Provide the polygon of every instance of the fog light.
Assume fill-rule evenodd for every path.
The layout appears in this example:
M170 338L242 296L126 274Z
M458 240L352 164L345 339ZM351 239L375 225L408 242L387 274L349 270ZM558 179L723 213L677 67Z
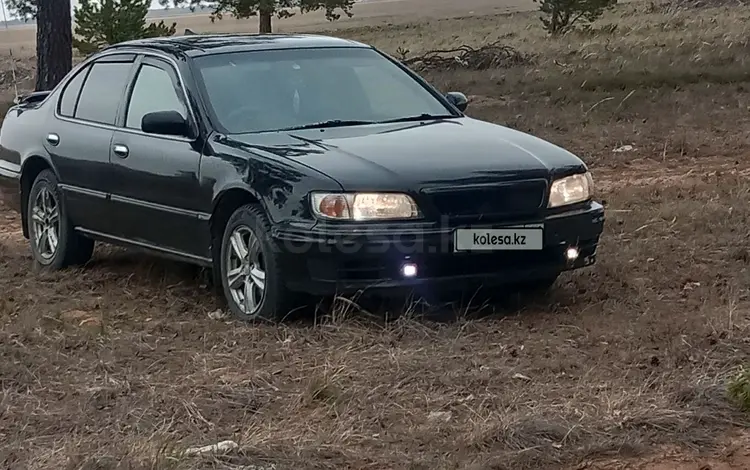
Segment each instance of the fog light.
M572 261L576 260L579 256L579 251L577 248L573 247L569 247L566 251L566 257L568 261Z
M417 274L417 265L414 263L405 263L402 267L401 271L403 276L406 277L415 277Z

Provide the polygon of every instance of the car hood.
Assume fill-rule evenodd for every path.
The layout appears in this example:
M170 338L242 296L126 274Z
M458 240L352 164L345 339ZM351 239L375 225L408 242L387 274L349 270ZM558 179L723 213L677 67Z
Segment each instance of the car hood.
M548 179L558 173L568 173L585 169L581 160L569 152L546 141L515 130L466 117L422 123L385 124L285 132L247 134L231 136L232 144L263 155L291 159L327 175L339 182L345 190L413 190L438 186L479 184L488 182L535 178Z

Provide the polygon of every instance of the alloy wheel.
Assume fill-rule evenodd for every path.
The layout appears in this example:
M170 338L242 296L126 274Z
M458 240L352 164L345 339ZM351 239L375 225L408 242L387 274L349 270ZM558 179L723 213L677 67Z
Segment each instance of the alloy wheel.
M55 256L59 244L60 224L60 214L58 202L50 190L46 187L42 187L37 194L32 207L31 218L33 229L35 247L40 257L45 261L51 260Z
M265 262L260 241L256 235L247 226L238 226L232 233L229 239L230 245L226 251L226 278L228 289L234 302L244 314L250 316L256 314L262 303L265 293L265 281L266 277Z

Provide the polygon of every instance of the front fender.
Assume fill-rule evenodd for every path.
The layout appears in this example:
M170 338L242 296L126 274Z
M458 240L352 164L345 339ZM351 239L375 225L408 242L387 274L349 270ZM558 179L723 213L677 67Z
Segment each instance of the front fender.
M268 214L267 203L255 190L246 183L242 181L230 181L223 185L217 185L214 189L214 193L212 197L211 214L215 213L217 208L227 194L239 191L246 193L253 200L260 204L266 214Z
M307 200L310 192L316 190L341 190L340 185L333 180L290 159L258 152L250 152L236 146L222 145L214 141L201 161L201 176L202 184L211 194L211 213L213 214L217 205L228 192L239 190L246 191L250 197L259 202L273 225L298 224L313 224L315 219L312 214Z

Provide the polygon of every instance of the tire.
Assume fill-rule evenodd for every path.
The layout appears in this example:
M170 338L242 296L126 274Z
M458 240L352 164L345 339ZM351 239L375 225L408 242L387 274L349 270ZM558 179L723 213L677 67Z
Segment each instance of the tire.
M30 191L26 211L29 227L29 238L34 262L41 267L53 270L57 270L72 266L85 264L91 258L94 248L94 241L85 237L74 231L69 221L65 204L58 186L57 176L50 170L43 170L36 178ZM54 245L54 238L58 240Z
M226 225L222 239L219 263L223 293L230 310L235 317L244 321L261 321L278 322L284 320L295 305L298 296L288 290L284 282L284 266L280 263L278 247L270 237L271 229L270 223L259 206L252 204L247 204L235 210ZM241 240L247 255L242 262L236 247ZM244 299L251 299L246 305Z

